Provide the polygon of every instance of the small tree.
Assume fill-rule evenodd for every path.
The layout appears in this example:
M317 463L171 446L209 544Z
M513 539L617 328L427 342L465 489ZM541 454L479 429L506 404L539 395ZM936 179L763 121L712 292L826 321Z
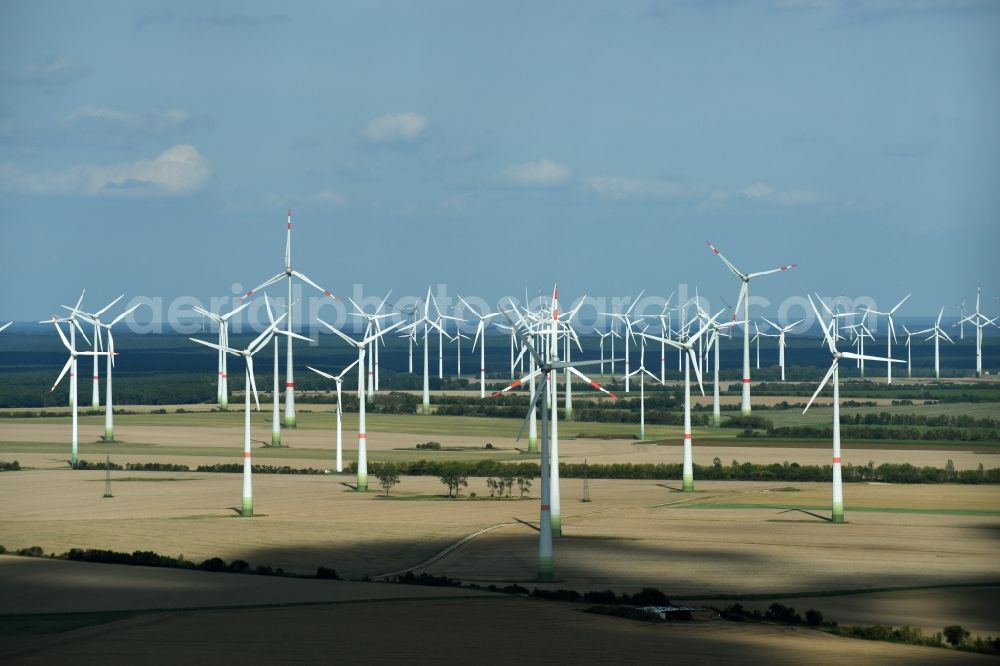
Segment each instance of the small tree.
M518 477L516 480L519 490L521 498L528 492L530 491L532 484L532 479L528 477Z
M503 495L504 489L506 489L507 497L510 498L511 494L511 490L514 483L514 478L511 474L504 473L500 478L498 484L500 491L501 496Z
M952 625L944 628L943 631L945 638L949 644L957 647L966 641L970 637L970 632L959 625Z
M448 487L448 496L457 498L460 487L468 487L467 477L463 473L461 469L458 465L452 463L445 466L440 477L440 481Z
M490 497L494 497L498 492L502 497L503 490L502 485L502 481L498 481L498 480L491 476L486 479L486 484L490 492Z
M805 614L805 619L807 624L811 626L817 626L823 623L823 617L821 612L817 610L813 609L808 609Z
M392 487L399 484L400 480L396 464L392 462L384 462L377 468L376 475L380 485L385 491L387 497Z

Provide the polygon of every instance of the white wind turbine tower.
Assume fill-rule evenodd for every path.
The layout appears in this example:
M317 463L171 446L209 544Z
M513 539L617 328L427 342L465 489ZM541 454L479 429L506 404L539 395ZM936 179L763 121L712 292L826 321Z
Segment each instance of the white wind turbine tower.
M63 305L61 307L72 312L72 316L80 316L93 325L94 345L95 350L100 351L103 347L103 343L100 322L100 316L120 301L124 297L124 293L104 307L94 313L85 312ZM99 396L99 370L98 357L94 355L93 360L92 391L92 409L98 409L100 405Z
M752 279L773 273L784 272L797 267L797 264L783 265L775 269L751 273L744 273L739 270L714 247L711 243L707 242L708 246L741 281L739 296L736 306L737 311L743 304L743 320L749 322L744 327L743 371L742 386L741 413L745 416L751 413L750 369L749 300L749 286ZM732 317L736 317L735 311Z
M99 320L99 315L108 309L103 309L93 318L87 314L79 313L80 317L85 321L93 325L96 333L95 341L96 351L103 351L103 344L100 337L100 330L107 329L108 345L106 360L106 370L105 431L102 439L106 442L114 442L113 399L112 386L113 382L112 373L116 357L112 327L124 319L138 308L138 303L115 318L109 323L104 323Z
M456 377L462 377L461 360L461 339L470 340L469 336L462 334L459 327L457 328L455 337L453 338L456 344Z
M638 375L640 382L640 440L643 441L646 439L645 434L645 414L644 391L644 376L648 374L655 382L660 380L645 368L644 361L644 356L646 345L645 339L641 340L640 363L639 367L632 371L631 375Z
M915 335L919 335L927 333L932 333L926 340L934 339L935 378L940 380L940 365L939 361L940 357L939 348L940 340L945 339L950 343L954 344L952 340L944 330L940 326L944 308L942 308L934 326L933 327L916 332Z
M366 398L364 391L359 393L359 417L357 484L356 491L361 492L366 492L368 488L367 471L367 463ZM325 321L318 319L318 321L358 351L358 382L363 384L363 378L365 355L368 345L395 329L402 326L404 322L398 322L359 341L353 339Z
M277 325L287 314L282 314L279 318L252 341L246 348L241 350L219 345L195 338L188 338L196 343L216 349L221 349L225 352L243 358L245 362L244 404L245 410L244 424L243 481L242 498L240 516L245 517L253 517L252 482L251 425L250 410L250 397L252 392L258 413L260 409L254 374L252 356L265 347L277 330Z
M832 422L833 444L832 464L833 478L832 503L832 523L844 523L844 512L841 461L840 433L839 384L839 361L843 358L859 360L867 359L872 361L892 363L901 361L892 359L875 357L838 351L834 340L829 333L833 326L833 322L828 325L824 322L811 298L807 296L818 321L832 356L832 364L810 400L803 411L805 413L825 386L832 379L833 397L833 413Z
M474 351L478 343L480 350L480 362L479 366L480 388L481 399L486 398L485 389L485 330L489 319L498 315L500 313L493 313L481 314L459 295L459 299L472 314L477 317L478 321L472 350Z
M617 395L585 376L576 367L600 364L598 360L590 361L571 362L558 361L558 287L553 294L551 328L547 342L548 350L545 358L526 341L506 310L504 314L508 319L521 346L527 349L538 366L530 375L514 381L507 387L494 393L494 397L504 394L537 376L542 380L529 405L528 421L534 408L544 391L548 396L548 401L543 401L543 440L542 469L551 460L549 474L542 473L543 490L541 531L545 532L545 521L551 525L551 536L561 536L561 520L558 454L558 428L555 408L558 404L557 375L551 372L568 367L579 378L594 388L616 399ZM544 427L544 423L549 403L552 407L552 417L549 430ZM546 503L544 495L550 489L550 500ZM549 560L551 563L551 545L549 545ZM545 456L544 451L550 449L549 456ZM551 447L547 446L551 440Z
M779 363L781 375L781 381L785 382L785 348L786 346L785 335L805 320L799 320L787 326L781 327L767 319L762 317L763 320L775 329L779 331L778 335L779 341Z
M964 323L966 318L969 314L966 309L966 300L964 297L959 307L959 317L960 319L957 325L960 329L960 340L964 340ZM977 301L979 294L977 288Z
M960 320L960 324L967 322L972 324L976 330L976 377L982 377L982 340L983 338L982 329L990 325L995 325L998 318L990 319L980 312L981 289L977 287L976 300L976 309L974 313L969 314Z
M292 296L293 278L296 278L316 289L332 299L337 300L330 291L321 287L306 276L292 268L291 255L291 213L289 209L287 218L286 235L286 243L284 259L285 266L283 271L265 281L253 289L249 290L239 300L245 300L260 290L283 279L287 280L287 303L289 303L286 332L291 334L293 323ZM284 423L285 427L296 427L296 421L294 391L293 346L292 341L295 336L288 335L286 350L286 368L285 403Z
M357 359L350 364L338 375L334 376L319 370L310 366L307 366L310 370L326 378L334 380L336 384L337 401L336 414L336 472L343 472L342 436L342 388L343 380L346 375L354 366L359 364L359 360Z
M228 346L228 328L230 319L250 305L250 301L248 300L227 313L218 315L208 311L198 306L192 306L193 310L217 323L218 327L218 344L221 348ZM227 354L220 350L218 354L218 364L217 403L222 410L228 409L228 387Z
M888 327L887 342L887 352L886 357L892 359L892 345L896 340L894 322L892 316L908 299L913 294L907 294L903 299L887 312L880 312L867 307L866 311L874 315L886 316ZM892 363L887 363L887 384L892 384Z
M79 356L92 356L109 355L109 351L77 351L75 347L75 339L72 335L68 340L59 326L59 321L67 321L71 331L75 326L79 326L75 319L68 320L57 320L54 315L50 321L54 325L61 340L69 353L69 358L49 392L54 391L69 370L70 376L70 392L75 398L78 388L77 360ZM78 462L78 447L79 443L78 422L78 407L77 402L74 398L72 405L71 465L75 467Z
M693 466L692 435L691 424L690 371L693 366L702 396L704 394L698 362L694 349L694 345L701 336L714 325L716 320L725 310L720 310L715 316L706 319L699 330L682 343L672 340L668 341L664 338L643 333L643 337L658 341L665 341L668 345L679 349L687 355L687 362L684 369L685 377L685 400L684 423L683 459L682 489L686 492L694 491Z
M905 345L907 349L907 376L909 379L912 375L911 364L911 340L912 334L905 325L902 325L906 334L906 341Z

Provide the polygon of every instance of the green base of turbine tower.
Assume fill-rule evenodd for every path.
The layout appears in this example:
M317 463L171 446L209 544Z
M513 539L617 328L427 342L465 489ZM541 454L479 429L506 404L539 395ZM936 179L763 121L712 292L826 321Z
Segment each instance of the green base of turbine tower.
M422 406L422 414L426 416L430 415L431 412L429 403L423 403Z
M537 436L529 438L527 452L533 454L538 454L538 445Z
M831 522L839 524L845 523L845 519L843 506L838 506L833 506Z
M716 427L720 427L721 425L721 414L717 415L713 413L713 426Z
M554 565L552 556L540 557L538 575L538 580L543 582L554 581Z
M284 420L284 424L283 424L285 428L296 428L296 417L285 417Z
M253 517L253 506L251 498L243 498L241 511L240 513L241 517Z
M551 531L553 537L562 537L561 522L561 516L553 515L551 517Z
M694 492L694 482L692 478L685 478L682 482L682 490L685 492Z
M271 447L282 447L281 438L280 433L273 433L272 436Z
M357 492L368 492L368 483L366 478L362 479L359 479L357 483Z

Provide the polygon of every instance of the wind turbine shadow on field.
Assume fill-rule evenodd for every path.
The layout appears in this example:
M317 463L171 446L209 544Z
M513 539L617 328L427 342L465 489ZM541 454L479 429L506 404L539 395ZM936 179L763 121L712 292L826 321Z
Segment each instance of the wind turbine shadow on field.
M827 517L807 510L795 508L791 508L779 512L779 515L791 512L799 512L819 519L826 522L832 522L832 518Z
M516 517L512 517L513 521L531 529L539 532L539 526L535 523L521 519Z

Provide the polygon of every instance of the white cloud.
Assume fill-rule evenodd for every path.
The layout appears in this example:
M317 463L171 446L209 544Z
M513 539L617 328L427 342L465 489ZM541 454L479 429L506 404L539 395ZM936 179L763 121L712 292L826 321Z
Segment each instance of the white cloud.
M331 189L326 189L322 191L302 198L301 201L306 204L319 207L330 208L346 206L348 202L347 198L341 193Z
M73 82L89 73L88 69L80 60L63 56L61 57L49 58L28 64L15 78L30 83L59 85Z
M429 120L424 116L411 112L387 114L371 120L360 132L361 136L371 143L388 143L411 142L415 141L423 135L429 126Z
M0 164L0 187L25 194L43 195L48 194L103 196L172 196L190 194L201 188L210 176L210 170L207 161L192 145L175 145L152 159L113 165L81 165L54 172L31 172L10 164Z
M504 179L513 184L524 187L555 187L565 184L571 177L571 169L548 159L544 158L538 161L512 165L506 168L503 173Z
M125 129L154 132L169 130L188 122L191 118L191 114L186 111L178 109L170 109L163 111L136 112L122 111L99 107L92 105L86 105L71 112L65 119L67 124L74 124L87 121L102 122L117 125Z
M587 183L588 187L601 198L617 200L671 200L695 198L702 195L703 191L702 187L675 180L634 178L614 176L588 178Z
M717 208L723 206L728 202L741 200L787 206L808 205L819 204L829 201L830 197L824 193L804 190L779 190L766 183L759 181L735 192L729 192L725 190L714 190L709 198L701 204L701 208Z

